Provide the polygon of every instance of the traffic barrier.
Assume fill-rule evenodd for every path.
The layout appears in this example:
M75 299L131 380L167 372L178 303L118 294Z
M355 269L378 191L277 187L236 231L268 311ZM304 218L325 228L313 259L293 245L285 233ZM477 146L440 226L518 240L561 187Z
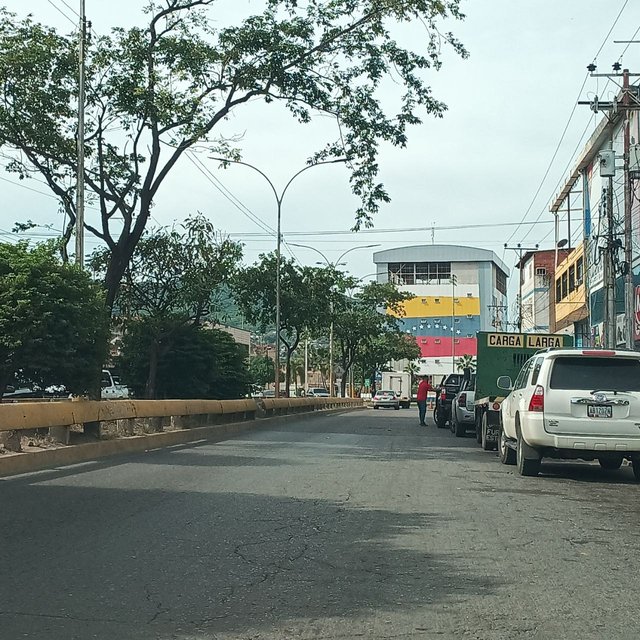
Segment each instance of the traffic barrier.
M45 468L49 464L61 464L78 459L87 460L114 453L144 449L148 447L147 441L155 440L160 447L204 436L209 438L236 432L256 424L260 419L344 408L364 407L362 400L347 398L264 398L260 399L216 400L76 400L68 402L37 402L0 404L0 449L20 454L19 456L0 455L0 475L33 468ZM82 448L82 453L63 452L59 449L37 453L21 453L23 436L37 440L40 436L50 444L68 445L73 430L94 434L100 442L62 448L70 450ZM36 466L24 460L35 456L41 460ZM116 441L133 440L137 437L139 442L131 442L130 448Z

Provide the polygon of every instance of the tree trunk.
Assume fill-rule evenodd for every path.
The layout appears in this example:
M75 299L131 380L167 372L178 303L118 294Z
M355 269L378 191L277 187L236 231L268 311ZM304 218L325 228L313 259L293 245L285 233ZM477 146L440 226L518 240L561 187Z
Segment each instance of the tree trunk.
M159 354L160 348L158 340L153 340L150 351L149 358L149 368L147 380L145 388L145 398L150 399L155 399L156 395L157 376L159 361Z

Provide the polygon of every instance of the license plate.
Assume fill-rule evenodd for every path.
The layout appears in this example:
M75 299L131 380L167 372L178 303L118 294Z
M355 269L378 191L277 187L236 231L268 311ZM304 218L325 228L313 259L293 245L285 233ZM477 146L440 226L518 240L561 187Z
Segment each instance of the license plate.
M612 418L612 406L608 405L587 405L587 416L595 418Z

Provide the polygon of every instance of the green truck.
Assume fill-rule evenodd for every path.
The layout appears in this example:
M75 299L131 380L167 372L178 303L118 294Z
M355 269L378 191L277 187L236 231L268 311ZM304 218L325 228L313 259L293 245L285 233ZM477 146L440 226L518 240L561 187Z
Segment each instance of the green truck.
M553 334L523 333L477 332L477 351L475 381L475 427L477 440L484 450L496 450L498 445L501 403L505 396L503 391L496 386L498 376L509 376L514 380L525 362L538 351L550 348L573 347L573 340L571 336Z

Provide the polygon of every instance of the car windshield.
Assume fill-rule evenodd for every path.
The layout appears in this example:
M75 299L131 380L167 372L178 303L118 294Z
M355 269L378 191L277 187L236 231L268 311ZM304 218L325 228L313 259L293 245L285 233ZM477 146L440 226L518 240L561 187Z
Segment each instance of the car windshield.
M640 391L640 360L635 358L577 357L556 357L551 373L550 388L565 390L606 390L629 391Z

